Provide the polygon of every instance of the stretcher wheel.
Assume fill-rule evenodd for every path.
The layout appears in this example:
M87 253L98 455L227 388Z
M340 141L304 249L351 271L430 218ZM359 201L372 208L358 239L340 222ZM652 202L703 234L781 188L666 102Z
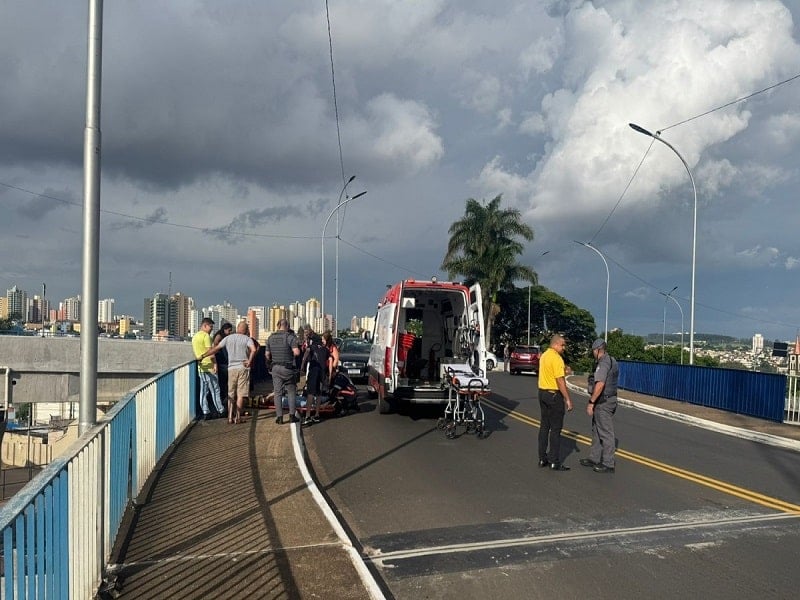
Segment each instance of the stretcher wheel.
M445 427L446 422L444 417L440 417L437 422L437 427L438 429L443 430Z

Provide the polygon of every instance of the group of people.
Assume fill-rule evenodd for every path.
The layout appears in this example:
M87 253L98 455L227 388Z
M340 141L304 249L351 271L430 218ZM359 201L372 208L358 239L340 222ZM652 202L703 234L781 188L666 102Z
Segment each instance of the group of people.
M251 367L255 362L258 349L258 343L250 337L247 323L243 321L237 324L235 333L230 333L234 327L228 323L224 324L212 339L210 334L215 322L209 318L203 318L199 331L192 338L193 351L199 362L198 369L200 380L200 404L204 420L227 417L229 423L242 423L244 404L250 395L251 383ZM210 395L213 405L213 412L208 400ZM224 406L223 400L226 400L227 411Z
M306 375L306 424L318 422L320 418L320 396L334 378L339 362L339 351L329 330L319 336L309 325L304 325L302 340L291 330L287 319L280 319L277 330L267 340L265 358L272 372L277 424L283 424L283 397L288 401L289 422L300 422L296 406L297 386L301 373ZM192 339L194 353L199 361L200 403L204 419L227 416L229 423L241 423L244 404L250 393L250 368L254 363L258 349L257 343L248 334L248 324L242 320L232 334L232 324L225 323L212 339L213 319L203 318L200 330ZM539 361L538 390L541 418L538 440L539 467L560 471L571 470L561 462L560 441L565 414L574 409L566 383L567 368L563 359L566 341L562 335L554 335ZM591 347L596 367L589 379L587 414L592 418L592 443L588 457L580 460L580 464L599 473L614 473L616 444L613 421L617 406L617 388L619 372L617 361L608 354L606 342L598 338ZM223 405L223 398L227 398L227 414ZM213 413L208 401L208 395L213 401Z
M193 351L198 361L198 371L200 379L200 403L203 420L227 416L229 423L242 423L245 404L251 393L251 369L255 366L259 343L250 337L247 323L243 321L237 324L235 334L231 323L226 323L211 337L214 321L210 318L203 318L199 331L192 338ZM271 368L275 393L276 423L283 423L283 398L287 399L290 422L299 422L296 406L297 386L301 374L306 375L306 422L310 424L320 420L320 397L334 377L339 363L339 352L331 333L327 331L321 335L315 333L310 325L304 325L302 341L291 331L287 318L278 322L278 330L268 338L265 350L266 365Z
M538 389L541 418L538 440L539 467L548 468L554 471L567 471L571 469L561 462L560 440L565 414L574 409L566 383L566 367L562 356L567 344L563 336L553 335L549 347L542 355L539 362ZM613 473L615 469L615 457L616 443L612 419L617 407L617 390L619 371L617 361L608 354L605 339L596 339L591 347L596 366L588 381L589 400L586 413L592 418L592 442L588 457L579 461L582 466L589 467L598 473Z
M320 395L332 381L339 363L339 352L331 333L327 331L320 336L307 324L303 326L303 339L299 340L295 333L290 329L288 320L282 318L277 325L279 329L269 337L266 344L266 361L271 365L276 411L276 423L283 424L283 398L286 398L290 422L300 422L296 407L297 385L302 373L306 376L306 414L305 424L311 424L320 421Z

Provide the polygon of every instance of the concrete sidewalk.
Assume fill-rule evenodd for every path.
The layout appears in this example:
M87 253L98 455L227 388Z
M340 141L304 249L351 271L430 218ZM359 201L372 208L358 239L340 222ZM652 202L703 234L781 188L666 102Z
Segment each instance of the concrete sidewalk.
M194 423L156 469L139 501L139 506L123 525L124 539L119 539L112 558L121 598L152 599L173 598L324 598L361 599L384 597L327 506L318 504L317 491L303 463L295 458L302 444L298 425L276 424L273 410L252 410L245 423L233 425L222 419Z

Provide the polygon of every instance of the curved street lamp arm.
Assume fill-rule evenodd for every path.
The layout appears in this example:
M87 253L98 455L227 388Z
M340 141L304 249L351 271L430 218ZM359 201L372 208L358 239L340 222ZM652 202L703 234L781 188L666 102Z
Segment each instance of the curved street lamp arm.
M582 242L575 240L573 241L592 250L600 256L604 263L607 274L606 296L605 311L605 323L604 340L608 342L608 311L609 303L610 281L610 273L607 261L603 254L596 248L588 242Z
M326 228L332 217L341 207L353 200L363 196L368 192L364 191L352 197L348 197L341 201L341 197L349 183L355 179L353 175L348 181L343 188L336 206L331 210L326 219L323 226L321 236L321 297L320 310L323 321L325 316L324 308L325 282L325 258L324 245Z
M690 178L693 190L694 198L693 221L692 262L691 287L690 316L690 365L694 364L695 299L696 267L697 225L697 192L695 182L690 169L686 161L674 146L659 136L660 132L653 133L642 127L633 123L628 124L635 131L650 137L661 142L671 149L679 158L684 166Z

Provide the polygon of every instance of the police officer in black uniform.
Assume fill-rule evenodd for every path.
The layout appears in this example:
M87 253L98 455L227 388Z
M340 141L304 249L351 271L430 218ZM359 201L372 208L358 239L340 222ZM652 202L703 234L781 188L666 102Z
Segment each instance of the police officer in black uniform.
M592 443L588 458L580 459L580 464L587 467L592 467L595 472L602 473L613 473L615 469L615 458L616 440L614 430L613 419L617 406L617 390L619 371L617 361L606 352L606 342L602 339L596 339L592 345L592 352L596 362L596 368L590 379L591 394L587 408L587 414L592 417Z

